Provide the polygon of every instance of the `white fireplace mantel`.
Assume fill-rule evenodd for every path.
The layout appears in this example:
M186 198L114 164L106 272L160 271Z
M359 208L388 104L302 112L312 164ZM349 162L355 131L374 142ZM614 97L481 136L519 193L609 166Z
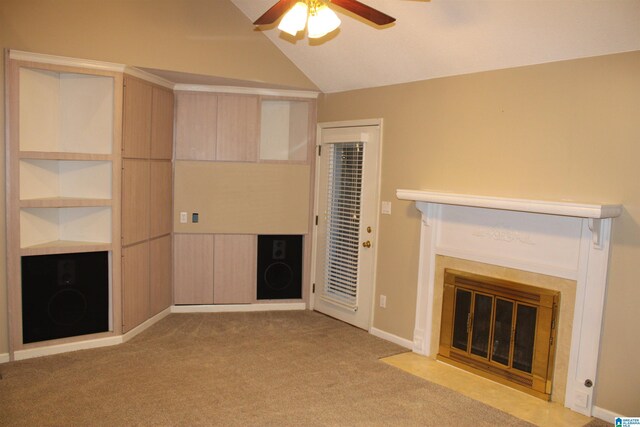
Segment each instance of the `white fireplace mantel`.
M566 387L564 398L565 406L586 415L592 415L593 384L597 386L596 377L607 276L612 219L621 215L623 205L604 203L578 203L571 201L548 201L461 194L444 192L400 189L396 191L397 199L414 201L422 216L415 329L414 334L414 351L433 357L438 350L431 347L433 323L436 256L441 255L573 280L577 284Z

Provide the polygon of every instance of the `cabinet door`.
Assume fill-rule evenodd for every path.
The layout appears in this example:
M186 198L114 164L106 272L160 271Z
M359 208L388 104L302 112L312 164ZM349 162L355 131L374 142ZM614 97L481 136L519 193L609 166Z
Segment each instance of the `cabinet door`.
M145 240L149 238L149 216L150 212L149 205L150 173L149 161L141 160L124 159L122 163L123 170L122 189L122 244L126 245Z
M255 235L215 235L214 281L214 304L223 304L251 303L255 299L256 289L256 250L257 239Z
M152 100L152 86L142 80L129 76L125 76L124 80L125 84L124 97L123 124L123 157L130 158L149 158L150 152L151 126Z
M174 304L213 304L213 266L214 250L213 235L203 234L175 234L174 239Z
M218 104L217 95L209 93L178 92L176 96L176 159L187 160L215 160L216 142L217 112Z
M169 161L154 161L150 161L150 238L157 237L171 232L172 224L172 163Z
M128 247L122 249L122 266L123 332L127 332L144 322L149 318L149 246L148 241Z
M216 160L229 161L257 161L259 140L259 101L257 96L237 95L226 95L218 95L218 118L217 137Z
M151 159L160 159L171 160L173 155L173 135L174 113L174 96L171 90L153 87L152 92L152 106L151 129Z
M149 245L150 268L149 277L149 289L150 316L154 316L171 305L172 299L172 262L171 239L170 234L159 238L150 240Z

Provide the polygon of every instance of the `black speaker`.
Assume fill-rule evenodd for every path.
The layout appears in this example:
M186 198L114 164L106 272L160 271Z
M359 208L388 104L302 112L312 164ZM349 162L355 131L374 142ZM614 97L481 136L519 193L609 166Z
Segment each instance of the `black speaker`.
M303 235L258 235L257 300L276 299L298 299L302 297L302 271Z
M107 331L109 327L109 272L108 251L98 252L30 256L22 256L22 312L23 342L27 343Z

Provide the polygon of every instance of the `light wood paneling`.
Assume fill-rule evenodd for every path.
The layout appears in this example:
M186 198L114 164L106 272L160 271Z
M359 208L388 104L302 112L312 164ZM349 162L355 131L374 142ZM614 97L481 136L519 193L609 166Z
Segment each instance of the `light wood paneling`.
M306 165L298 165L263 163L199 162L180 161L175 163L175 188L180 189L175 193L174 210L174 232L230 234L306 234L309 229L310 195L310 167ZM200 212L200 221L196 224L191 223L181 224L179 218L179 211Z
M170 233L172 228L172 163L169 161L150 161L150 236L151 238Z
M259 122L260 116L258 96L218 94L218 114L216 160L229 161L257 161L259 141Z
M175 234L174 239L174 304L213 304L213 293L214 289L213 280L214 236L209 234Z
M125 75L124 80L125 84L124 97L123 130L123 156L127 158L149 158L150 152L152 97L152 86L149 84L137 78Z
M149 315L149 242L144 242L139 244L128 247L122 249L123 295L123 332L129 331L148 319Z
M122 244L126 245L148 239L149 235L149 215L150 211L149 200L150 175L149 174L149 161L141 160L123 159L122 200Z
M152 159L162 159L171 160L173 155L174 109L174 96L173 91L153 86L152 103L151 134L151 153L150 155Z
M250 303L255 300L256 288L256 253L257 237L253 235L215 235L214 257L214 304L227 304Z
M206 93L178 92L176 96L176 159L195 160L215 160L216 151L218 98L216 94Z
M150 260L149 287L150 291L149 300L150 307L149 312L149 316L153 316L170 306L172 302L172 266L171 235L166 235L149 241Z

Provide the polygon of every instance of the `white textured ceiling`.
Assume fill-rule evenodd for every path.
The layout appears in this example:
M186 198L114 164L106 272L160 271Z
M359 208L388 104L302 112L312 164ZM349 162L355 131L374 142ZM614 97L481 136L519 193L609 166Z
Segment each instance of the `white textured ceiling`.
M319 42L310 41L306 36L289 37L275 28L262 28L263 33L325 93L387 85L454 75L637 50L640 50L640 0L430 0L359 0L398 19L389 27L380 29L368 24L340 8L333 6L342 21L341 27L329 39ZM275 0L231 0L252 22L277 1Z

